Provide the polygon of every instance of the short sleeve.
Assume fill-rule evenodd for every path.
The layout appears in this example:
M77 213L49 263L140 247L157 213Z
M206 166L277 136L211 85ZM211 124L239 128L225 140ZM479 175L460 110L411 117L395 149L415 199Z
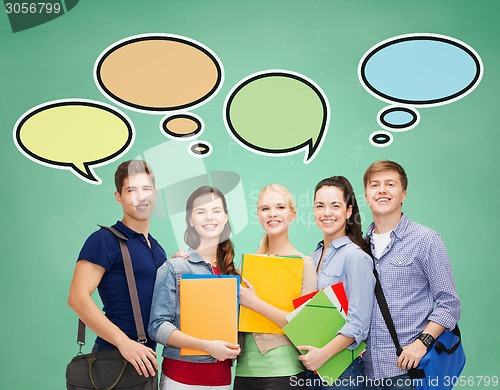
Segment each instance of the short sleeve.
M96 231L89 236L85 242L81 250L77 260L85 260L101 266L109 272L117 260L120 250L117 238L110 232L105 229L101 229Z

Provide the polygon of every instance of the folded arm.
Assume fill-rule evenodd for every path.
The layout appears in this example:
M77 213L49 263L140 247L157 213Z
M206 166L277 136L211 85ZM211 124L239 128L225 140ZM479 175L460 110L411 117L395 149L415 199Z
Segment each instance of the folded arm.
M155 351L131 339L105 316L92 299L91 296L96 289L106 271L103 267L85 260L79 260L76 265L70 288L68 300L69 305L86 325L96 333L99 337L116 346L124 358L131 363L139 374L147 377L150 375L154 376L155 372L158 368Z

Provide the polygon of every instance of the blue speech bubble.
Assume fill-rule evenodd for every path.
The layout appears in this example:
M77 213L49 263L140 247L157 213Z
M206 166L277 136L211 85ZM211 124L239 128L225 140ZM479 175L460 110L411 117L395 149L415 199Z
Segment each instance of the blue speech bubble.
M383 101L400 105L382 109L378 114L378 122L381 127L390 131L406 131L412 129L419 123L420 115L413 107L429 107L447 104L462 98L474 90L481 80L484 71L481 58L470 46L456 39L443 35L424 33L397 36L378 43L367 51L360 61L358 68L358 76L361 83L370 94ZM391 135L383 130L371 134L369 138L371 144L378 147L391 145L393 139Z
M477 53L465 43L450 37L434 34L411 34L394 37L379 43L366 52L360 62L358 69L358 75L361 83L368 92L381 100L413 106L427 107L450 103L459 99L471 92L480 82L483 72L483 67L481 59Z
M385 129L390 131L394 131L398 132L407 131L414 128L419 123L420 119L420 115L417 111L410 107L388 106L379 111L378 116L378 122L381 127Z
M392 144L393 140L393 136L390 132L382 130L381 130L373 132L369 137L369 140L372 145L376 147L386 147Z

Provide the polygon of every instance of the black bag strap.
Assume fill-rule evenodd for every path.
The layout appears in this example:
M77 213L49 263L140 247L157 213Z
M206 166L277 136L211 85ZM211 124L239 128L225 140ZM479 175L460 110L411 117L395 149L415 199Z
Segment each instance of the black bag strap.
M454 344L451 348L447 348L443 343L438 340L436 340L434 347L440 355L443 351L449 355L453 354L459 347L461 342L461 334L458 325L456 325L452 332L454 335L458 337L458 340L455 345Z
M133 314L138 336L138 342L145 344L148 341L145 333L137 290L130 253L126 245L127 237L125 236L115 228L106 226L97 225L112 232L117 237L118 237L123 260L126 278L130 296L132 306ZM83 321L79 320L77 342L80 346L80 354L83 345L85 345L85 331L86 327Z
M378 302L379 306L381 312L394 344L396 348L396 353L398 358L402 352L402 348L399 342L393 321L388 306L385 296L382 289L378 273L374 264L373 272L376 280L375 289L375 295Z
M381 285L378 273L374 264L373 272L375 276L376 280L375 289L375 294L382 314L387 327L391 335L391 337L396 348L396 353L398 357L399 357L403 350L399 342L393 321ZM424 370L416 368L411 368L407 370L409 375L412 379L424 378L425 376Z
M402 353L402 349L398 339L394 324L381 286L378 273L374 264L373 272L376 278L375 291L375 295L385 322L390 333L395 346L396 346L396 353L398 357ZM434 345L434 349L436 349L438 353L444 352L450 355L457 350L461 342L461 334L458 325L451 332L458 337L458 341L455 345L448 349L444 344L437 340ZM423 369L415 368L411 368L407 371L411 378L414 379L425 378L425 373Z
M452 333L458 337L458 341L455 345L448 349L443 343L438 340L436 340L433 348L440 354L444 352L450 355L454 353L457 350L461 343L461 333L457 324ZM426 377L424 369L414 368L409 370L410 377L413 379L420 379Z

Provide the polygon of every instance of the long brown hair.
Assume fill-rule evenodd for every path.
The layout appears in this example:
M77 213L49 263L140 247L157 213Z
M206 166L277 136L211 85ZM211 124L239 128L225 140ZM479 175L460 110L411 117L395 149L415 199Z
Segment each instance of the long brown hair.
M217 198L222 200L224 212L228 215L226 199L220 190L214 187L208 186L201 186L191 194L187 200L186 205L186 230L184 236L184 240L191 248L195 249L199 247L201 239L199 235L189 222L193 209L194 201L198 198L207 194L212 194ZM216 254L216 260L217 268L221 274L236 275L237 273L234 263L234 247L230 239L231 231L229 220L225 225L223 230L220 236Z
M342 190L347 209L352 205L352 211L351 215L346 222L346 233L349 238L364 251L368 254L371 255L370 247L366 240L364 240L362 231L361 218L355 194L351 184L345 176L334 176L321 180L316 186L314 196L316 196L317 191L321 188L327 186L337 187Z

